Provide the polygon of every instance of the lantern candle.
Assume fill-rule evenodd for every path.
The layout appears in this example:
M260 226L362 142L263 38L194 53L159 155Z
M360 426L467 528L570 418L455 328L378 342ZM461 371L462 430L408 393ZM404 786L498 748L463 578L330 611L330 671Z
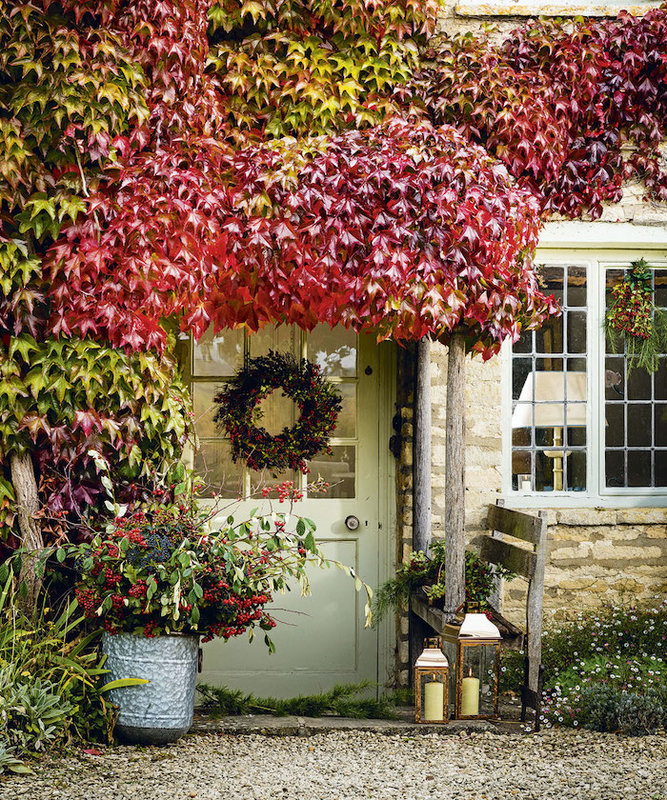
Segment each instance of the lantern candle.
M425 695L424 721L442 721L444 717L444 713L443 709L444 703L444 684L435 680L435 675L433 675L433 680L425 685L424 689Z
M472 668L469 668L469 676L462 680L462 688L461 711L461 716L476 716L479 712L479 689L480 683L479 679L472 676Z

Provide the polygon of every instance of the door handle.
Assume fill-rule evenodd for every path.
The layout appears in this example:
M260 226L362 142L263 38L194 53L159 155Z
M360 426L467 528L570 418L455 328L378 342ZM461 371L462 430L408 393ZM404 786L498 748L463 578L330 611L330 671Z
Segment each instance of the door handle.
M354 515L350 515L345 518L345 525L349 531L356 531L360 526L360 522L358 518Z

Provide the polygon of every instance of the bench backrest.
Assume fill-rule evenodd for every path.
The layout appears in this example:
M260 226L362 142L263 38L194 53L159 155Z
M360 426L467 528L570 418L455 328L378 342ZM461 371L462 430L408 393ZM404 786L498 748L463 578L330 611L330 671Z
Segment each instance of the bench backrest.
M481 547L481 556L483 560L493 564L499 564L516 573L521 575L528 580L528 589L526 611L526 632L528 665L528 685L531 690L537 691L541 658L542 615L547 526L546 513L542 511L536 516L527 513L506 508L501 505L490 505L487 518L487 525L491 535L484 537ZM530 543L530 550L500 538L505 535Z

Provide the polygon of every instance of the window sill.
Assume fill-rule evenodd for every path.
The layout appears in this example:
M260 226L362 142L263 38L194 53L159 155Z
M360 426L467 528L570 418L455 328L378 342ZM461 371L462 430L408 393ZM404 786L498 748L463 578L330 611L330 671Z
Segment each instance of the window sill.
M667 495L636 494L630 495L587 495L583 493L576 493L577 496L551 493L533 494L527 494L519 492L505 492L503 496L507 505L513 508L540 509L593 509L601 511L619 509L630 509L640 512L650 511L650 517L657 517L649 521L663 524L667 523ZM643 519L637 521L649 522Z

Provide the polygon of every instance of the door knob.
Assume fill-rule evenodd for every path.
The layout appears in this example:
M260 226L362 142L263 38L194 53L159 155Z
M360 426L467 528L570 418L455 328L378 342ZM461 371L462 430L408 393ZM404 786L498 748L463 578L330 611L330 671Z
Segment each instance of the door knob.
M345 525L349 531L353 531L357 530L360 526L360 522L358 518L354 515L348 515L345 520Z

